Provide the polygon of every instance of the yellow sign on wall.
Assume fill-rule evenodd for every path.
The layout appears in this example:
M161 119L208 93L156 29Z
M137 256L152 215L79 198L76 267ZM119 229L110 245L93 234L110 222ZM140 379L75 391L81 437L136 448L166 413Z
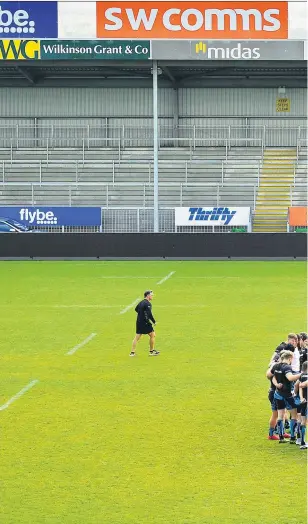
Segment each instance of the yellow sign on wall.
M276 112L290 112L290 99L288 98L277 98L276 101Z
M40 41L36 40L7 40L3 39L5 40L0 40L0 60L36 60L40 58Z

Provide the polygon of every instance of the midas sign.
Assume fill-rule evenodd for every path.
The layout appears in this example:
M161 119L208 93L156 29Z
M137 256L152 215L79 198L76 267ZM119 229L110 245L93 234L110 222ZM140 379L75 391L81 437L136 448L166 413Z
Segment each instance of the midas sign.
M97 37L112 39L122 38L139 39L216 39L288 39L288 2L248 2L242 1L214 2L191 1L181 2L176 1L161 1L145 2L115 1L97 2Z
M40 42L36 40L0 40L0 60L34 60L40 58Z

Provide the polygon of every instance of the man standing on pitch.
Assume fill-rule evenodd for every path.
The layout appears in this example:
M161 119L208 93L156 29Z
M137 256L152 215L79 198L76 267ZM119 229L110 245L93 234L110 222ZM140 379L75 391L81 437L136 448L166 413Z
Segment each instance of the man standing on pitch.
M134 357L136 353L135 352L136 346L142 335L147 334L150 338L150 349L149 356L156 356L160 353L154 349L155 341L155 334L152 323L155 325L155 320L152 314L152 306L151 302L153 298L153 291L149 290L144 293L144 299L136 306L135 310L137 313L136 331L136 335L133 341L130 356Z

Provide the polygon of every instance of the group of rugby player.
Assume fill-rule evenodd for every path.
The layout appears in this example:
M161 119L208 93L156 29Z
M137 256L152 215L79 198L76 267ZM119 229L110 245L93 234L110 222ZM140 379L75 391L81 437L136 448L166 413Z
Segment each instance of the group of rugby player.
M287 338L287 342L282 342L276 349L271 359L266 375L271 384L268 396L271 405L272 413L269 426L268 440L276 440L280 443L288 442L299 445L301 450L307 449L308 446L305 439L306 432L307 412L307 387L308 383L307 364L308 334L303 332L299 334L290 333ZM289 428L290 433L286 432ZM288 418L287 411L290 415Z

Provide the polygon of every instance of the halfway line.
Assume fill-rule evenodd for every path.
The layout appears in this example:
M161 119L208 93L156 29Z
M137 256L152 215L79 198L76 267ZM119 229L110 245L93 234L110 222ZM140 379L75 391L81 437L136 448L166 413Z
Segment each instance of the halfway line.
M163 283L171 277L175 272L176 271L173 271L168 274L168 275L158 282L157 281L157 285L159 285Z
M14 401L18 399L23 395L35 385L40 381L38 380L34 380L27 385L15 395L4 404L1 406L0 407L0 411L7 409Z
M85 345L94 338L97 334L98 333L91 333L86 339L79 344L74 347L69 351L65 354L67 355L71 355L73 354L79 349Z
M136 303L140 301L142 299L140 298L136 298L131 304L127 306L122 310L121 309L120 314L124 314L128 311L133 307L137 304Z

